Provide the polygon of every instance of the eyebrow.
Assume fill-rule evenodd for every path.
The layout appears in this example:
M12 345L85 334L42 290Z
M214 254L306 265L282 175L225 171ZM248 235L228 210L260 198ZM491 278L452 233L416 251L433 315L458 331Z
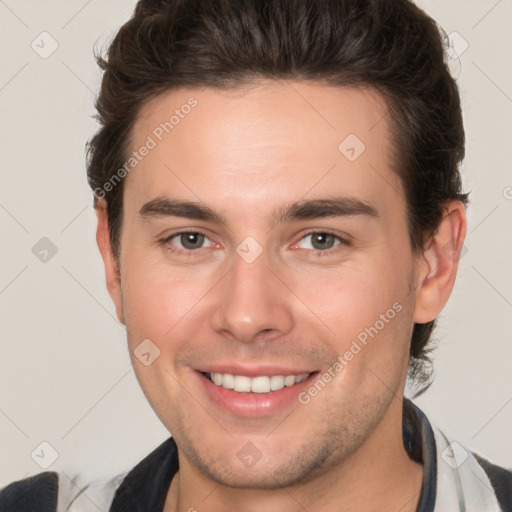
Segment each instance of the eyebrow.
M139 211L139 215L144 219L155 218L159 218L171 216L207 221L212 221L221 224L226 224L225 220L222 215L216 212L206 205L194 202L176 200L158 197L143 205Z
M273 216L275 224L296 220L310 220L320 218L358 216L378 217L378 213L375 207L368 203L359 199L350 197L337 197L335 198L325 199L303 200L292 204L276 211Z
M379 217L377 210L369 203L356 198L348 197L337 197L324 199L302 200L280 208L274 211L272 217L274 224L297 220L311 220L319 218L331 218L355 216L364 216L375 218ZM227 224L225 217L204 204L167 198L158 197L144 204L139 211L140 217L145 220L152 218L179 217L204 221L209 221L223 225Z

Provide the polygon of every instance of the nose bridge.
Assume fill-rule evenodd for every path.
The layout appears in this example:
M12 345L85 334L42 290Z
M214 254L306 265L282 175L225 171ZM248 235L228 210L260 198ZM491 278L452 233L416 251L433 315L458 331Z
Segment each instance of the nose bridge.
M238 341L251 342L261 331L274 331L278 333L286 333L292 328L293 322L290 302L286 288L281 284L277 282L273 272L269 267L269 261L266 254L262 251L255 257L254 248L249 240L247 245L241 244L233 256L231 269L220 290L221 296L213 316L215 329L231 333ZM246 257L249 253L252 257Z

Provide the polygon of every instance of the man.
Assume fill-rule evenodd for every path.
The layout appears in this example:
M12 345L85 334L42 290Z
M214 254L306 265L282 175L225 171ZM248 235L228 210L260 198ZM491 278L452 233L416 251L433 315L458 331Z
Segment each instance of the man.
M463 448L440 432L403 393L407 377L423 391L430 385L429 342L433 327L452 290L466 230L465 203L458 168L464 154L464 135L458 90L444 62L442 36L434 21L408 0L219 0L139 1L133 17L120 30L100 64L105 72L97 105L101 127L89 143L88 174L98 215L97 240L105 265L107 286L120 321L125 324L134 369L145 395L172 436L126 475L78 491L65 488L58 474L49 472L9 485L0 495L0 510L220 511L231 510L400 511L495 511L512 509L512 474Z

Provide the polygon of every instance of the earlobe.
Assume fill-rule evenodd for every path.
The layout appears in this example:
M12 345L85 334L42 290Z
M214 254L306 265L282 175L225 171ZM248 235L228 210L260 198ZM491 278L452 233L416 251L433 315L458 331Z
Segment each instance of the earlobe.
M455 200L446 204L442 219L437 231L426 244L420 260L416 286L416 302L413 320L417 323L426 323L435 319L441 312L448 300L454 285L460 257L466 233L466 219L465 208L462 202Z
M121 323L125 324L122 302L122 295L120 274L117 262L113 252L110 240L108 218L106 204L105 200L99 200L96 209L98 221L96 235L96 240L104 263L105 269L106 285L109 293L114 303L116 310L116 315Z

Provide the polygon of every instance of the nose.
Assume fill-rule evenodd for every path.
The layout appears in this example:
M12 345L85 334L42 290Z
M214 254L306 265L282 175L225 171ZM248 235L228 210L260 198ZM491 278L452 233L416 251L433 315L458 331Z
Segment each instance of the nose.
M292 301L292 293L276 276L278 270L269 268L269 263L264 253L257 259L250 263L234 253L231 270L222 281L217 290L218 294L215 309L212 316L212 327L218 332L232 337L241 342L248 343L255 341L264 333L266 340L288 333L293 328Z

